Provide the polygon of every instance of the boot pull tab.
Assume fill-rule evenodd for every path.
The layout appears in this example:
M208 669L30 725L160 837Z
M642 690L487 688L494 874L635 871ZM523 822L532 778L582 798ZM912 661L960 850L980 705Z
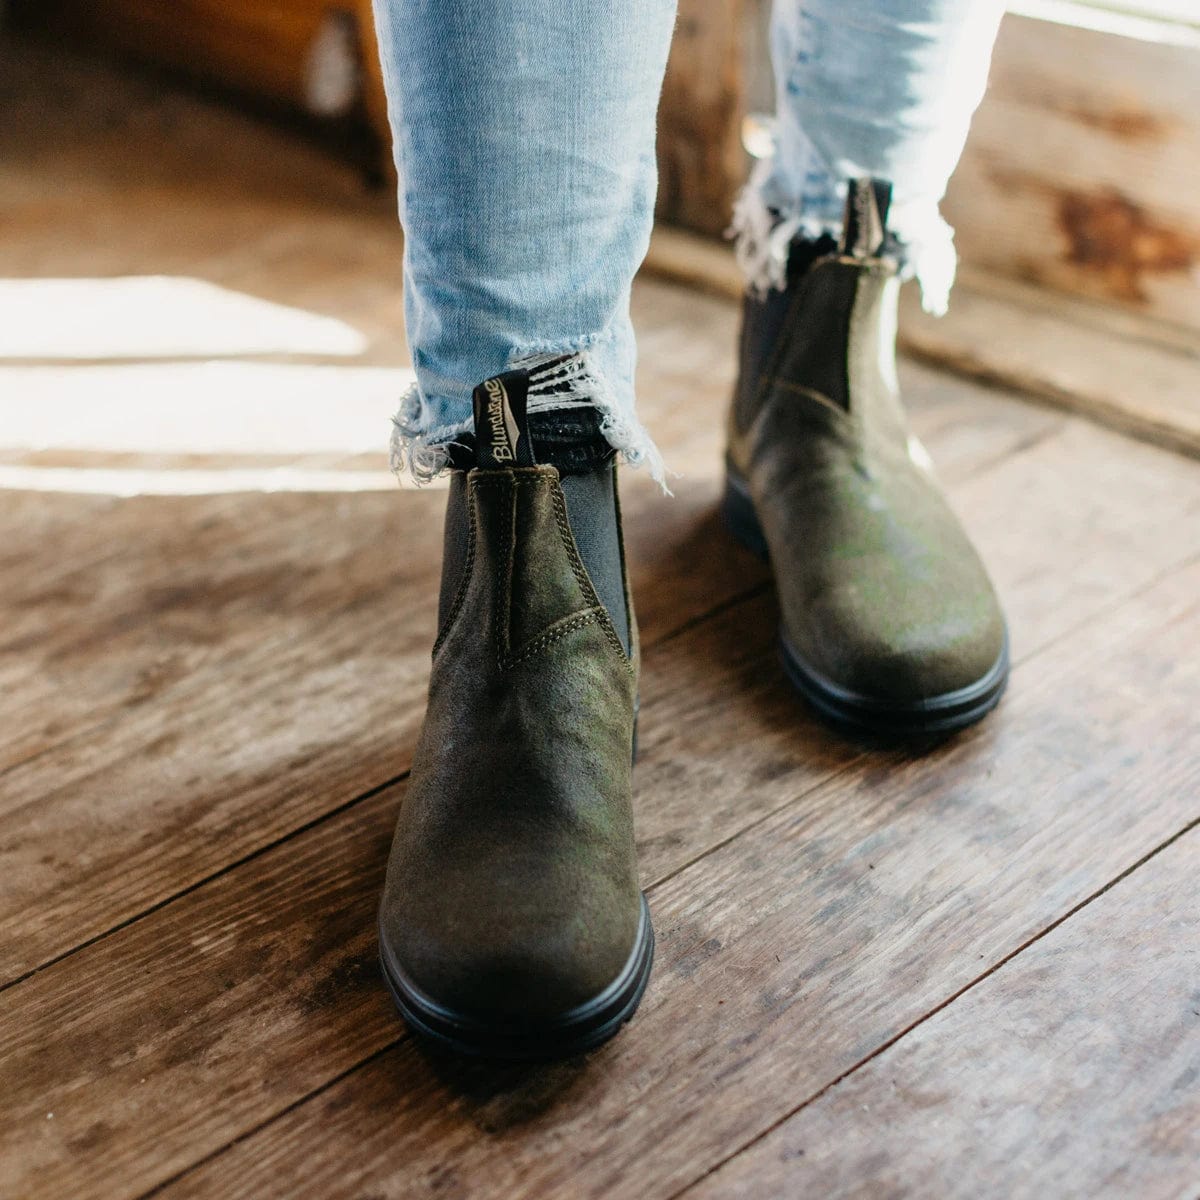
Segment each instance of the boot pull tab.
M523 369L500 374L481 383L473 390L473 402L477 465L486 469L523 467L534 466L535 460L527 421L527 403L529 388L529 375Z
M885 180L862 177L849 181L839 250L844 255L863 259L877 257L883 249L887 236L887 220L892 194L892 184Z

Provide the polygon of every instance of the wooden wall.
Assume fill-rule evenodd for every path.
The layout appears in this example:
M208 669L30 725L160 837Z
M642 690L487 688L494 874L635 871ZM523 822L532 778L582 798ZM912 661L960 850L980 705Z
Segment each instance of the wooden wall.
M323 22L332 13L347 13L358 20L371 6L360 0L331 5L328 0L276 0L240 3L235 0L78 0L46 0L41 5L25 5L33 20L199 77L299 107L307 107L311 54Z
M1104 16L1105 30L1070 23L1088 11L1057 0L1036 0L1046 12L1006 15L995 51L991 82L945 205L964 262L986 275L1034 283L1053 292L1086 297L1147 322L1152 335L1200 347L1200 29ZM41 20L76 28L136 54L301 108L310 107L314 44L332 13L348 23L358 43L359 95L354 113L376 130L380 160L390 167L387 123L369 0L174 0L48 0L31 6ZM747 171L740 129L747 110L769 106L769 68L765 52L768 0L682 0L660 111L660 220L715 237L729 224L732 200Z
M733 196L746 175L746 156L741 143L741 125L748 106L747 56L753 35L752 23L760 6L745 0L680 0L678 19L659 111L659 218L702 233L720 236L729 224Z
M1128 21L1109 29L1092 29L1011 12L1004 20L994 56L990 84L944 206L964 262L986 271L1095 300L1161 325L1164 338L1180 332L1200 338L1200 35L1183 27Z

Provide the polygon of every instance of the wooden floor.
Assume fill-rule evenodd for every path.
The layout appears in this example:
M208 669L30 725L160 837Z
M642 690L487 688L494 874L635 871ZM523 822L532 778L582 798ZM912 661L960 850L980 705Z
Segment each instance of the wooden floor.
M397 290L399 243L388 198L365 193L352 173L272 129L140 81L10 44L0 64L0 813L0 1195L13 1200L100 1197L605 1197L1195 1197L1200 1189L1200 463L910 363L902 371L915 423L1005 596L1016 658L1010 695L990 720L924 756L862 750L825 733L788 689L774 660L775 603L762 567L731 545L716 523L722 410L731 383L734 307L648 279L637 286L643 415L679 474L671 501L631 474L623 486L646 658L636 799L641 867L660 941L655 975L638 1017L613 1043L581 1060L537 1069L498 1069L430 1055L408 1037L379 982L373 910L422 712L434 618L442 493L398 490L382 476L387 413L406 373Z

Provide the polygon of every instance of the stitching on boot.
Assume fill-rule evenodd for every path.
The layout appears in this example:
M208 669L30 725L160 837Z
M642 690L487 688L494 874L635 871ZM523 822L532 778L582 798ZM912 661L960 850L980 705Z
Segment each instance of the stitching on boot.
M626 652L609 614L602 604L581 559L571 530L561 487L555 481L551 488L551 496L554 507L561 542L568 555L574 575L586 599L604 615L600 623L607 638L618 652L624 664L631 665L631 658Z
M516 533L515 528L522 489L535 489L549 481L549 476L540 474L535 478L527 479L514 475L508 476L511 500L507 524L503 569L505 582L503 603L499 607L498 619L502 625L503 635L497 637L497 664L502 671L536 654L570 630L565 630L547 641L547 630L514 651L511 638L513 567ZM558 628L560 622L570 622L578 614L572 613L550 624L549 631ZM589 598L585 592L585 601Z
M435 657L452 629L463 606L473 572L477 541L477 523L475 493L477 481L467 480L468 493L467 497L468 519L468 547L462 570L462 575L453 601L442 629L434 643L432 654Z
M502 670L510 650L510 638L512 595L512 582L518 482L515 476L507 475L497 481L507 492L506 518L503 526L504 549L501 562L501 574L497 583L498 591L495 621L497 626L494 631L497 650L497 661Z
M772 385L779 376L779 366L791 339L790 332L798 322L806 297L806 282L815 270L821 269L827 260L819 260L810 266L805 278L798 282L795 294L790 301L776 344L765 364L753 395L752 405L754 410L744 428L748 430L761 413L766 402Z
M604 608L589 609L562 619L523 647L515 654L502 660L501 664L502 669L508 670L520 663L538 655L560 640L576 630L591 624L602 624L606 614Z

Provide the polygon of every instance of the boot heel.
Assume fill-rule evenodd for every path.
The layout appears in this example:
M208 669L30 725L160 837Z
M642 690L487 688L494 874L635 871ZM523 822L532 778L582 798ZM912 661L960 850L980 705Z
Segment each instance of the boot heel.
M721 514L724 524L733 537L752 553L764 561L769 561L769 551L748 490L745 485L738 477L727 471L725 491L721 505Z

